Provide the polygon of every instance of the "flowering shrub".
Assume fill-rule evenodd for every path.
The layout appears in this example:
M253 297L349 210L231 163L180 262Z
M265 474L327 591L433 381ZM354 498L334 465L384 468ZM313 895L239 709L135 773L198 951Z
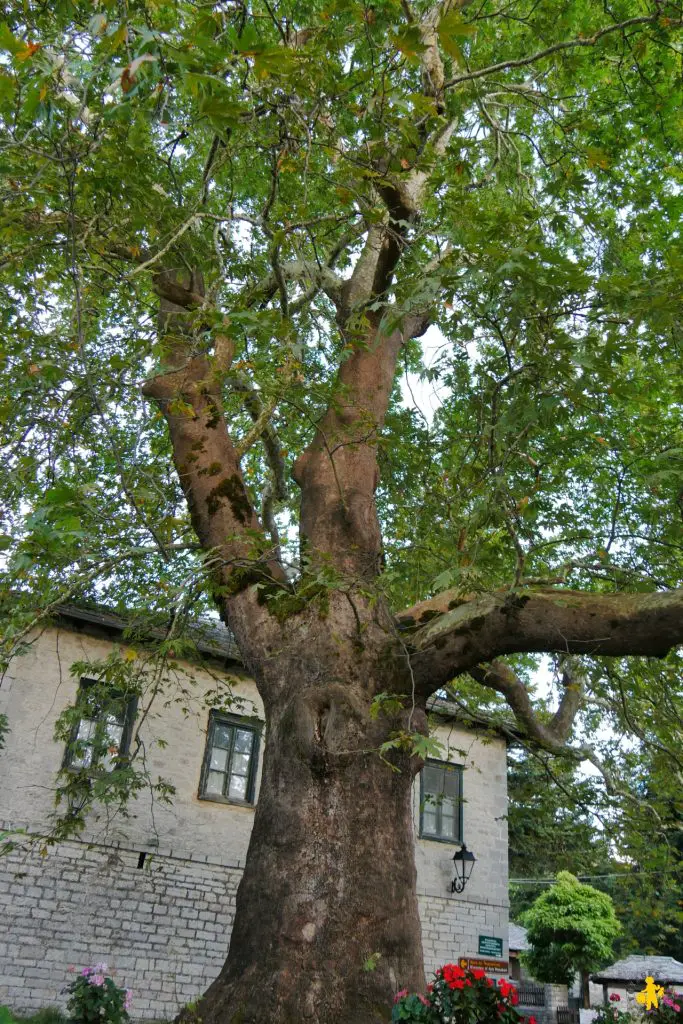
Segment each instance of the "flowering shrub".
M609 997L611 1005L607 1006L602 1005L592 1008L597 1011L592 1024L633 1024L634 1018L631 1013L621 1011L617 1004L622 1000L618 994L614 993Z
M67 988L70 997L67 1004L71 1020L76 1024L125 1024L130 1020L128 1012L132 1004L132 992L117 985L109 974L106 963L100 963L90 967L84 968Z
M405 1022L409 1024L494 1024L523 1024L525 1018L517 1011L518 997L516 988L504 979L500 979L497 984L480 969L466 969L454 964L447 964L436 972L434 982L428 986L425 994L412 994L405 990L400 991L395 998L392 1014L392 1023ZM536 1019L530 1016L527 1024L537 1024Z
M683 994L676 994L673 989L669 989L658 999L658 1009L653 1008L645 1012L644 1016L648 1024L683 1024Z

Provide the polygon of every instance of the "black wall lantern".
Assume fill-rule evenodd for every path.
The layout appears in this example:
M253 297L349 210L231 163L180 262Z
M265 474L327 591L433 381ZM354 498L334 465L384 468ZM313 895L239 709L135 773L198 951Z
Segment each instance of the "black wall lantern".
M462 893L471 875L474 864L476 859L473 853L467 849L466 845L463 843L461 849L454 854L453 858L455 869L455 877L451 884L451 893Z

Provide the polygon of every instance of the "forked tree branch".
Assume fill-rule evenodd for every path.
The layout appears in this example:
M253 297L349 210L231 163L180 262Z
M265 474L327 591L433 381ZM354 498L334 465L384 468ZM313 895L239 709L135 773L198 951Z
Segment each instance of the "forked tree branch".
M485 666L478 665L469 669L469 676L482 685L495 690L505 697L518 722L528 737L538 745L549 751L557 753L564 752L577 713L581 705L583 693L583 686L580 679L575 677L567 667L563 674L563 691L557 711L550 722L544 722L538 715L532 704L529 692L521 679L507 666L499 661L495 661Z
M663 657L673 648L683 643L683 589L665 592L605 594L564 590L516 590L467 599L451 591L402 613L396 618L400 628L412 631L409 643L416 684L422 694L430 694L460 674L507 654L526 652L617 656L635 655Z

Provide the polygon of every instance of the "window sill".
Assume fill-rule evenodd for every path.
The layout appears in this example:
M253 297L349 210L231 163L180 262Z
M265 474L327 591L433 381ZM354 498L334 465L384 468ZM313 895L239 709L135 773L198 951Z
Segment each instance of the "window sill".
M431 834L425 834L421 832L418 835L418 839L422 841L432 842L461 847L464 841L462 838L458 838L442 837Z
M239 807L251 810L255 810L255 801L252 801L226 798L216 795L203 794L199 793L197 798L199 801L204 802L219 804L232 807Z

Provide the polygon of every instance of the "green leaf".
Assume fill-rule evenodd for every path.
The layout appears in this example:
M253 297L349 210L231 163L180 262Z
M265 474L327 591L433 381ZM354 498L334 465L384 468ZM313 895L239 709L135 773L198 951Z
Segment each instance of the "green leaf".
M14 56L25 49L25 45L22 40L16 37L5 22L0 22L0 49L10 53Z

